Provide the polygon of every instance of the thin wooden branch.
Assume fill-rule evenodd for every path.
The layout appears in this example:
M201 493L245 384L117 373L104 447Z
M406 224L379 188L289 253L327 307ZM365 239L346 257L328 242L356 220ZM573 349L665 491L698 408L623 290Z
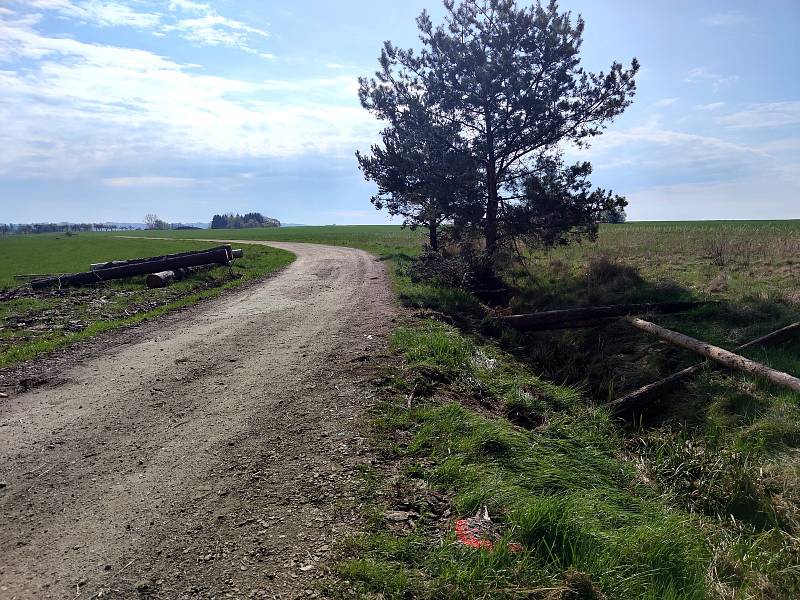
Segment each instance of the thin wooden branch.
M660 338L675 346L690 350L732 369L744 371L761 377L800 393L800 379L734 353L707 343L649 322L636 317L626 317L627 321L640 330Z
M684 369L655 382L641 387L607 404L607 408L614 414L628 413L638 408L656 393L666 391L697 374L709 365L711 361L707 360L699 364ZM772 332L735 348L736 352L755 346L781 342L800 329L800 322L796 322Z
M534 330L543 330L565 328L575 328L593 326L605 319L616 318L637 314L658 313L662 314L680 312L692 309L709 303L702 301L680 302L628 304L546 311L535 313L507 316L497 318L502 323L519 329Z

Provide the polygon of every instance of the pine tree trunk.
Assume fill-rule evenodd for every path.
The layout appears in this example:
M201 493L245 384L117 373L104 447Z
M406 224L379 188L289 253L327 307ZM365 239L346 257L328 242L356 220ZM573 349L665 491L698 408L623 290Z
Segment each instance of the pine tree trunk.
M489 256L490 263L494 270L494 255L497 248L497 220L499 200L497 173L497 165L495 153L493 120L490 104L487 99L484 105L484 114L486 133L486 141L487 161L486 165L487 179L487 204L485 230L486 251Z
M485 230L486 250L490 257L494 256L497 246L497 218L499 198L498 200L497 180L494 161L490 161L487 170L487 204Z
M431 220L429 224L429 240L430 246L432 251L438 252L438 226L435 220Z

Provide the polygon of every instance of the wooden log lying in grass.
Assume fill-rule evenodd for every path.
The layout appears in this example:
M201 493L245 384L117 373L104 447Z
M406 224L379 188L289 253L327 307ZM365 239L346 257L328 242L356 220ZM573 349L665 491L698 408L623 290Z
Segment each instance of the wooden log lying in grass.
M176 279L176 270L168 270L155 273L148 274L146 278L146 284L148 288L162 288L167 286Z
M707 343L649 322L636 317L626 317L627 321L640 330L660 338L675 346L690 350L734 370L741 370L764 378L800 393L800 379L789 374L775 370L767 366L734 353Z
M32 289L41 289L53 286L64 286L68 285L77 286L130 277L163 271L210 264L228 264L232 259L230 246L222 246L208 250L196 252L186 255L168 257L148 260L70 275L37 279L31 282Z
M192 274L214 266L215 265L203 265L203 266L184 268L164 271L148 274L146 278L146 283L147 287L152 289L166 287L174 280L181 281ZM232 259L243 258L243 249L233 249L231 252Z
M163 271L156 273L148 274L146 278L146 284L148 288L160 288L165 287L174 281L180 281L196 273L212 268L217 265L204 265L200 266Z
M91 270L102 270L114 267L141 263L151 261L187 256L220 248L231 248L227 245L217 247L204 250L183 252L164 255L160 256L130 259L109 261L97 263L93 263L89 266ZM241 258L243 255L243 249L232 249L230 252L230 259Z
M699 364L684 369L657 381L637 389L613 401L606 405L613 414L628 413L640 408L642 404L649 400L655 393L667 391L698 373L708 366L710 361L706 360ZM800 322L796 322L772 332L735 348L736 352L755 346L777 343L786 339L794 333L800 331Z
M677 302L628 304L546 311L534 313L499 317L501 323L520 329L533 330L544 330L566 328L576 328L593 326L604 320L638 314L657 313L663 314L680 312L692 309L709 303L704 301L694 301L692 302Z
M128 265L137 264L145 262L187 256L214 249L216 248L212 248L206 250L181 252L158 256L110 261L97 263L93 263L89 266L92 271L101 270Z

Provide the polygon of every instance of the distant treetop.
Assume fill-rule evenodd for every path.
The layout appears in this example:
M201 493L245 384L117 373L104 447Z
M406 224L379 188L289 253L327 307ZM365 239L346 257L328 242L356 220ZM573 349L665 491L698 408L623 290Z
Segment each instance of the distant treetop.
M264 217L261 213L255 212L251 212L244 215L230 213L222 214L215 214L212 219L211 224L211 229L235 229L265 227L281 227L280 221L276 219L268 217Z

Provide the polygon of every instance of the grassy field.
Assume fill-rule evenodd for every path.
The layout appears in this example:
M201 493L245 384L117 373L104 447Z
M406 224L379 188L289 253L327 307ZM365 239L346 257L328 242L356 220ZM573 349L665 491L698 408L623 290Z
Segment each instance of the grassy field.
M556 268L567 267L573 273L579 272L592 258L600 256L620 260L637 268L652 281L671 279L697 292L724 289L729 297L756 291L773 292L800 299L800 221L717 221L713 222L649 222L618 225L603 225L597 241L531 255L532 270L544 270L554 264ZM423 230L413 231L396 226L333 226L249 229L233 230L145 231L130 232L132 235L181 238L217 238L308 242L357 247L384 257L417 255L426 239ZM528 273L523 271L517 274L527 278ZM527 283L518 278L523 287Z
M621 261L635 267L651 281L671 280L687 287L695 293L710 293L732 298L759 293L781 296L796 302L800 301L800 221L717 221L678 223L674 222L640 223L602 226L597 242L564 248L534 255L536 266L540 268L562 262L574 272L583 268L588 261L599 256Z
M370 428L386 462L364 470L364 501L369 507L367 532L346 542L338 569L346 590L355 585L361 595L391 598L784 598L800 596L800 466L800 410L797 395L752 377L709 368L687 385L658 397L658 409L636 423L615 422L603 409L604 402L698 361L692 354L673 349L619 322L599 329L527 334L495 327L484 304L467 291L411 281L410 259L419 253L425 237L396 227L317 227L225 232L227 237L317 242L360 247L390 260L399 297L419 316L396 331L392 346L402 366L387 367L383 385L385 400L374 412ZM543 252L528 251L525 267L509 263L503 274L511 289L502 309L512 312L619 302L706 299L720 302L685 314L655 318L660 324L730 348L800 318L800 222L645 223L603 226L597 241ZM453 521L486 506L504 540L491 551L469 549L454 543ZM772 348L754 348L745 354L779 369L800 375L800 343L794 341ZM506 542L519 543L523 551L511 552Z
M118 327L151 318L169 311L215 295L221 291L280 269L294 259L290 253L261 246L246 246L244 258L237 261L232 269L219 267L200 273L162 289L149 290L144 286L144 276L82 288L37 292L23 291L11 299L0 303L0 366L6 366ZM150 256L212 247L213 243L172 240L126 239L103 234L83 234L68 236L61 234L42 234L38 235L0 237L0 290L20 286L25 282L14 279L14 275L37 273L66 273L88 270L90 264L109 260Z
M330 226L238 229L220 230L154 231L139 231L129 232L133 235L157 237L246 240L266 240L290 242L307 242L359 248L387 258L398 255L415 255L421 250L425 235L422 230L414 231L396 226L386 225L347 226Z

